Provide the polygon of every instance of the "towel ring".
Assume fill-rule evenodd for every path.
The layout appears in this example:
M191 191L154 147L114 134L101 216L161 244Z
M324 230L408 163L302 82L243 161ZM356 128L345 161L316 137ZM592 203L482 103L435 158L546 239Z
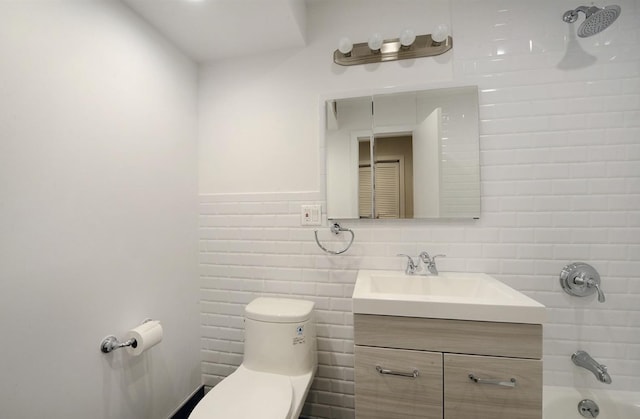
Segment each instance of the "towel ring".
M328 249L321 244L318 238L318 231L314 230L315 239L317 244L324 252L335 255L341 254L347 251L351 246L354 240L355 236L354 232L350 229L341 227L338 222L331 224L330 228L331 232L337 235L341 232L348 232L352 235L349 243L344 249L337 251L333 251Z

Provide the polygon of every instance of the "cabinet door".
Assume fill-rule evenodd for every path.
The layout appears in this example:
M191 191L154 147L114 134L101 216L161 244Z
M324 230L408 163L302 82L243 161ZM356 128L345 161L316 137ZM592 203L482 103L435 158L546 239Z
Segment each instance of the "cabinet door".
M538 360L464 355L444 354L444 419L542 419L542 361ZM471 374L477 380L471 379Z
M442 419L442 354L429 352L371 347L355 346L355 410L357 419L400 419L415 418ZM415 378L411 374L414 370L418 371ZM409 376L395 375L393 373L409 374Z

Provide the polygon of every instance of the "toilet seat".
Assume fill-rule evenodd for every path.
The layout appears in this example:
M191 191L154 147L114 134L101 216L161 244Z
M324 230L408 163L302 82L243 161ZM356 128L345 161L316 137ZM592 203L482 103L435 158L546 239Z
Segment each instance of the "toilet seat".
M293 389L289 377L282 375L253 371L248 369L241 365L237 370L219 383L200 401L189 417L189 419L288 419L291 410Z

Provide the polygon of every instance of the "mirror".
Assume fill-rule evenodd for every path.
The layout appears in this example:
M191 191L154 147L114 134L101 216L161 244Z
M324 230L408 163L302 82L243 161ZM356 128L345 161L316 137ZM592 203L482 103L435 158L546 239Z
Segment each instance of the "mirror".
M327 213L329 219L353 219L362 218L385 219L414 218L479 218L480 208L478 105L477 86L465 86L332 100L326 101L326 131Z

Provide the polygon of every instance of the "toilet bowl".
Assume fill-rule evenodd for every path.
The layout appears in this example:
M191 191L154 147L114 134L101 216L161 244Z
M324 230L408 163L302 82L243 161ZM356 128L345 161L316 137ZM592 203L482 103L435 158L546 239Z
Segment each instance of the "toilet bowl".
M209 391L192 412L188 419L293 419L298 418L315 374L317 362L315 324L312 318L314 302L303 300L259 297L245 307L245 335L243 363L235 371Z

